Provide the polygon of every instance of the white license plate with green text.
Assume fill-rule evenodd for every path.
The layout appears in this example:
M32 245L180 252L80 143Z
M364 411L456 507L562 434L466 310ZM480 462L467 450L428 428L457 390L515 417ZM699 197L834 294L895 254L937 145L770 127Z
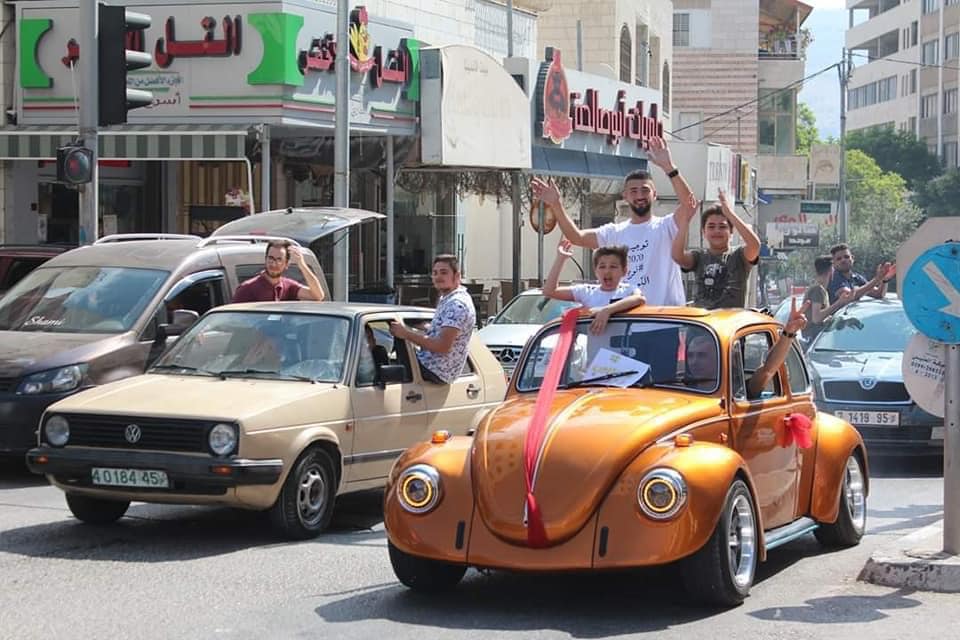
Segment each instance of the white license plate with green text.
M154 488L168 488L169 484L166 471L123 468L107 468L95 467L90 470L93 485L108 486Z
M856 411L838 410L834 412L836 416L854 425L867 426L873 426L896 427L900 425L900 416L899 412L880 411Z

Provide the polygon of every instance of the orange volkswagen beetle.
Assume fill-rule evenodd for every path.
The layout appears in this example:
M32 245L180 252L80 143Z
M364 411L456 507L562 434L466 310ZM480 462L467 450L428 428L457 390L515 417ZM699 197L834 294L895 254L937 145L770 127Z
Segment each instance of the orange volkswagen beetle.
M526 346L504 402L480 416L473 437L436 433L431 441L409 448L393 466L386 489L385 520L393 569L401 582L414 590L444 590L459 582L468 567L523 571L583 571L649 566L678 562L689 592L700 600L735 606L747 596L758 564L769 550L812 531L824 546L856 545L864 533L868 484L866 449L857 431L850 424L815 409L807 367L798 346L792 345L783 364L764 387L750 383L783 328L770 317L753 311L649 307L612 318L601 332L591 333L591 317L574 311L543 328Z

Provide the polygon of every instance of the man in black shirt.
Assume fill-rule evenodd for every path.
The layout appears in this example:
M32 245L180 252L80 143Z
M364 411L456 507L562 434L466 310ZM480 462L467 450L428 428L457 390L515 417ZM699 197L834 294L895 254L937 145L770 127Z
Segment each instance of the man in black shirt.
M834 273L827 286L831 305L838 300L840 290L848 289L852 292L854 301L865 295L878 299L884 298L889 280L896 274L895 265L888 262L883 263L877 267L877 271L873 280L867 281L863 275L853 271L854 258L847 244L839 244L830 249Z

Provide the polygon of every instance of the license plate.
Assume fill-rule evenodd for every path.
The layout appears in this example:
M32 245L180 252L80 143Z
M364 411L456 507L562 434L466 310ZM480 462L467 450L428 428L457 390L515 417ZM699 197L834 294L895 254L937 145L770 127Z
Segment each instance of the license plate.
M871 411L853 411L839 410L834 412L836 416L854 425L867 426L899 426L900 420L900 412Z
M931 436L931 440L944 440L945 436L945 427L943 426L932 427Z
M94 485L109 486L153 488L169 488L166 471L123 468L102 468L96 467L91 469L91 480Z

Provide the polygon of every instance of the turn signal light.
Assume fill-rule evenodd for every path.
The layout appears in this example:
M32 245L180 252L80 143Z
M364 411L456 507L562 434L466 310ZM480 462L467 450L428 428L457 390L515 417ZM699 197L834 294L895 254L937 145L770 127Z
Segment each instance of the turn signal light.
M47 456L43 455L40 455L33 459L36 464L46 464L49 460Z
M438 430L433 433L431 440L432 444L442 444L446 442L450 439L451 435L449 431L445 430Z
M232 468L227 465L215 465L211 467L211 471L216 474L228 476L232 474Z
M686 433L682 434L678 434L675 438L675 446L680 447L687 447L691 446L694 440L693 435Z

